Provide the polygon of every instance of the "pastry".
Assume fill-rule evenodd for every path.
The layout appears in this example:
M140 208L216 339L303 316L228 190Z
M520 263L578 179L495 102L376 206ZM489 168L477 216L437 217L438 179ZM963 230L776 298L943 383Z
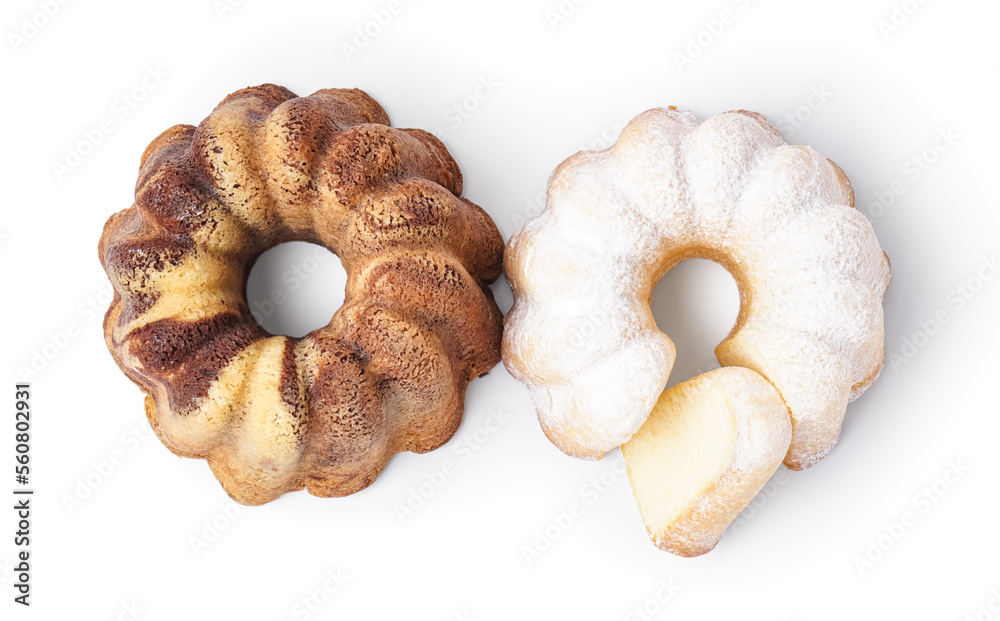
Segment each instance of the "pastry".
M621 448L632 489L651 538L659 548L681 556L697 556L712 550L721 538L726 528L750 502L780 465L791 441L791 423L787 408L775 388L756 372L740 367L722 367L683 382L662 393L645 423Z
M741 310L731 333L715 350L720 364L753 369L775 386L791 414L792 438L784 463L791 469L806 469L827 454L837 441L847 405L873 383L884 363L882 299L890 278L889 264L867 219L855 209L853 191L842 169L807 146L789 146L761 114L744 111L728 112L699 123L693 114L672 109L651 109L632 120L609 150L580 152L559 165L549 181L546 210L513 235L505 252L505 270L516 300L504 323L503 360L510 373L529 386L543 431L561 450L576 457L597 458L627 440L643 425L665 385L676 354L670 338L657 329L649 307L652 289L665 272L684 259L698 257L717 261L732 274L740 290Z
M116 292L104 323L107 346L124 373L146 393L146 415L163 444L180 456L206 459L227 492L240 503L261 504L303 487L316 496L344 496L370 485L392 456L399 451L427 452L446 442L460 425L467 383L498 363L502 316L487 285L501 274L502 239L490 216L463 197L461 171L440 141L424 130L392 128L380 104L360 90L329 89L301 98L283 87L267 84L230 93L199 126L175 125L156 138L143 153L133 206L110 217L100 241L99 256ZM267 334L251 316L244 289L249 269L265 250L292 239L323 245L339 257L347 274L346 299L329 324L299 339Z

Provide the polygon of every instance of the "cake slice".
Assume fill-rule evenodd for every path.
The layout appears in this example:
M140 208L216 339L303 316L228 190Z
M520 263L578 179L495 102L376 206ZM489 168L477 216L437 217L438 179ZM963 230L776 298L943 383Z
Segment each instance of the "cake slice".
M621 447L631 485L647 529L655 544L662 549L686 557L701 555L713 549L728 526L749 503L782 462L791 442L791 424L789 412L777 390L758 373L742 367L724 367L698 376L675 386L662 394L644 425Z

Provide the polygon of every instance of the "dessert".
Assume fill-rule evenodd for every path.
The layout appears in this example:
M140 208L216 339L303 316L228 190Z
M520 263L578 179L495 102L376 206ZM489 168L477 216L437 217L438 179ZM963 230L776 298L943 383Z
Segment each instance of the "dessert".
M884 359L882 299L890 278L889 264L867 219L855 209L853 191L842 169L809 147L787 145L773 126L757 113L736 110L700 122L693 114L672 109L651 109L632 120L609 150L577 153L561 164L549 179L547 208L512 237L505 252L505 270L516 300L505 321L502 358L509 371L530 388L540 423L550 440L569 455L594 459L627 441L642 426L665 386L676 354L670 338L658 330L649 307L652 289L663 274L684 259L696 257L717 261L732 274L740 290L741 308L733 330L715 351L720 364L755 370L775 387L791 414L792 438L783 462L791 469L807 469L828 453L837 441L847 404L864 392L880 372ZM589 327L588 338L574 338L583 326Z
M632 489L650 536L659 548L683 556L697 556L710 551L720 540L726 528L750 502L780 465L791 441L791 425L788 411L776 389L756 372L741 367L722 367L681 383L662 393L645 423L621 448Z
M134 205L107 220L98 253L116 292L104 323L107 345L119 367L146 393L146 416L162 442L179 456L205 458L227 492L240 503L261 504L303 487L316 496L343 496L370 485L392 456L399 451L427 452L446 442L460 425L467 383L498 363L502 316L487 285L501 274L502 238L488 214L462 196L462 175L440 140L420 129L394 129L380 104L360 90L328 89L303 98L282 87L267 84L230 93L199 126L175 125L156 138L143 153ZM348 277L344 303L328 325L300 338L269 335L252 318L244 291L249 269L265 250L292 239L321 244L340 257Z

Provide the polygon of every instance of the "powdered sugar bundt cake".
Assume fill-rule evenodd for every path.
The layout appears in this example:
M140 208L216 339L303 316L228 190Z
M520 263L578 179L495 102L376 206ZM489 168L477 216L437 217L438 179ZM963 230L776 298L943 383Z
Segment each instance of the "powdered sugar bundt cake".
M571 455L595 459L628 439L641 427L662 392L676 355L671 340L657 329L649 307L653 287L664 273L685 258L702 257L721 263L735 277L741 296L740 314L730 334L715 351L721 364L752 369L773 384L790 411L793 434L784 462L791 469L807 469L835 445L848 402L860 395L879 373L884 360L882 299L890 278L889 264L866 217L853 208L853 190L840 168L808 147L786 145L776 130L759 114L743 111L721 114L700 123L691 113L655 108L633 119L610 150L577 153L559 166L549 181L547 209L511 238L505 256L506 273L515 295L515 305L505 321L502 358L510 372L530 388L544 432L560 449ZM595 326L592 337L583 341L570 336L581 326Z
M430 451L447 441L459 426L467 383L499 362L501 316L487 285L501 274L502 238L487 213L461 196L463 179L456 163L435 136L421 130L391 128L384 110L360 90L322 90L301 99L282 87L265 85L233 92L197 127L178 124L157 137L143 153L134 206L109 218L98 251L116 293L105 320L106 342L120 368L147 393L146 414L162 442L179 456L205 458L228 493L241 503L259 504L304 487L317 496L343 496L368 486L397 451ZM269 335L252 319L244 292L248 271L263 251L291 239L323 244L340 258L348 276L344 303L327 326L300 338Z

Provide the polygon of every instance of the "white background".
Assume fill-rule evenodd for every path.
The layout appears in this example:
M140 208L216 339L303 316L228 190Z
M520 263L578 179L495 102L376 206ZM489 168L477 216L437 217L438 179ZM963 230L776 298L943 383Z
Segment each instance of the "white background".
M15 0L3 3L2 190L0 269L2 276L2 495L13 489L13 384L24 378L33 381L33 607L12 604L13 511L0 511L2 618L73 619L285 618L576 619L680 619L1000 619L999 460L996 449L1000 279L984 264L1000 254L997 196L997 3L900 0L652 2L404 1L387 21L388 0L329 3L194 0L154 3L118 1L51 3ZM198 123L230 90L273 81L304 95L323 87L362 87L382 103L396 126L436 129L464 170L466 196L485 207L507 238L538 206L549 171L579 148L610 146L622 123L647 108L673 104L704 117L739 107L767 114L791 143L809 144L844 167L892 262L893 277L884 306L889 365L870 391L850 406L842 440L829 457L805 473L778 472L765 497L706 557L681 560L650 544L615 453L596 463L567 458L543 438L526 390L499 366L469 388L465 420L455 440L429 455L398 455L372 487L345 499L319 499L297 492L260 508L239 508L226 497L203 461L175 458L148 432L140 391L121 374L106 351L99 326L109 289L95 252L102 225L113 212L130 206L140 153L150 140L173 123ZM737 314L733 280L711 264L688 262L673 271L656 290L655 315L681 349L672 384L714 364L711 351ZM318 298L340 296L336 262L326 262L309 282ZM554 540L532 563L524 556L547 528ZM402 521L396 511L423 490L423 505ZM438 489L424 486L447 462L455 466ZM565 529L554 524L575 502L579 516ZM493 287L504 311L512 300L502 280ZM264 288L280 286L280 264Z

